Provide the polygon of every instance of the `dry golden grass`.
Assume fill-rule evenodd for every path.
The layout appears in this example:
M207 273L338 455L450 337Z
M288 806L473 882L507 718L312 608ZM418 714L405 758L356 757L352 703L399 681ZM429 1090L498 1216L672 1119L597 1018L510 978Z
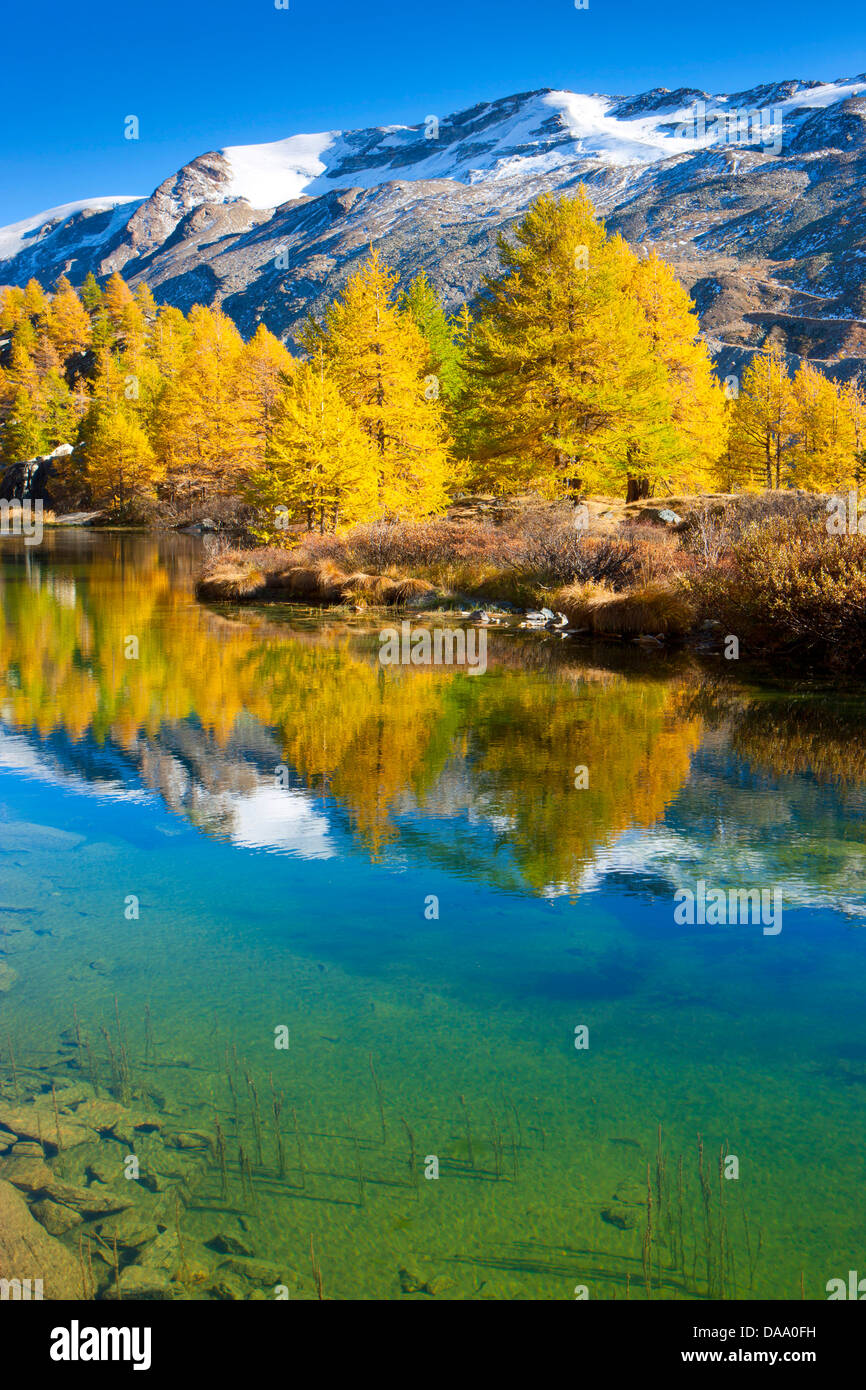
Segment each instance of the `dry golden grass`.
M553 594L552 606L565 614L573 626L587 628L600 635L633 636L648 634L682 637L689 631L695 620L695 607L682 591L660 582L650 582L642 587L623 593L616 593L605 586L592 584L566 586Z
M269 590L284 590L294 596L299 597L312 597L318 593L319 585L318 575L315 570L299 566L292 566L285 570L268 573L267 582Z
M381 576L368 574L363 572L355 572L346 578L343 585L343 594L354 596L375 597L378 592Z
M196 584L196 593L200 598L218 601L235 601L251 597L263 589L265 585L265 577L260 568L249 562L223 559L215 564Z
M391 596L387 601L391 603L402 604L411 599L435 592L435 586L431 583L420 578L409 577L393 582Z

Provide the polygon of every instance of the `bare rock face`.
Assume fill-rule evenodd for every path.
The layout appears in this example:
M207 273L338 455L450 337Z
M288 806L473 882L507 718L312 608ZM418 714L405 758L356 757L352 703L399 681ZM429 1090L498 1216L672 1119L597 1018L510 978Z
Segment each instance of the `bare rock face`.
M41 1296L47 1300L80 1300L86 1297L84 1282L77 1258L58 1240L34 1219L23 1197L11 1184L0 1179L0 1288L5 1298L35 1297L35 1281L41 1281Z

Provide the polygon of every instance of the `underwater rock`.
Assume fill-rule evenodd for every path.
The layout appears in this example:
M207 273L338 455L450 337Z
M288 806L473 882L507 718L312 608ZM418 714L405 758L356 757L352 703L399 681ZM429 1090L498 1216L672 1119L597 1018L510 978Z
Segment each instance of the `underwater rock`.
M106 1133L110 1133L113 1138L133 1150L135 1146L135 1137L136 1133L134 1124L130 1117L124 1115L122 1118L118 1118Z
M18 978L18 972L4 962L0 961L0 993L8 992L14 985Z
M146 1114L137 1114L127 1112L110 1126L110 1131L114 1138L127 1145L131 1148L136 1148L142 1135L152 1134L162 1128L162 1120L157 1116Z
M75 1119L55 1115L54 1106L51 1096L40 1096L36 1104L24 1105L11 1105L0 1101L0 1127L13 1132L20 1139L36 1141L53 1149L58 1148L58 1137L60 1148L72 1148L93 1138L93 1131Z
M76 1110L76 1117L90 1126L99 1133L103 1134L112 1130L116 1124L127 1118L128 1112L119 1102L104 1099L88 1098Z
M21 1191L30 1192L46 1191L54 1180L54 1175L42 1157L26 1156L8 1156L0 1159L0 1180L11 1184Z
M78 1186L52 1178L52 1182L46 1186L47 1195L59 1203L66 1205L85 1216L106 1215L124 1210L133 1204L130 1200L119 1197L98 1185L89 1188Z
M184 1291L206 1282L214 1273L213 1256L198 1242L184 1233L182 1247L179 1241L175 1222L176 1207L172 1204L168 1218L172 1223L172 1227L157 1228L158 1233L131 1268L146 1271L156 1287L177 1286L168 1296L184 1296ZM121 1272L121 1293L126 1297L126 1269Z
M201 1155L188 1151L183 1151L164 1149L153 1156L152 1162L149 1166L162 1178L167 1178L174 1182L185 1180L190 1174L203 1166Z
M35 1157L40 1158L44 1157L44 1151L43 1147L40 1143L33 1141L25 1141L19 1140L14 1145L9 1152L10 1156L18 1158L23 1157Z
M124 1161L127 1155L123 1149L118 1147L112 1157L102 1154L94 1159L87 1165L89 1173L100 1183L109 1186L116 1181L124 1177Z
M35 932L28 927L8 927L4 933L2 950L4 955L9 956L17 954L33 949L37 943L38 938Z
M265 1261L238 1257L230 1259L221 1264L219 1268L219 1274L233 1274L250 1281L260 1287L265 1286L272 1288L279 1284L292 1285L297 1284L297 1276L294 1271L287 1270Z
M626 1231L637 1227L637 1217L633 1209L625 1206L611 1205L601 1210L601 1219L620 1230Z
M247 1244L232 1234L221 1232L205 1243L208 1247L218 1253L246 1257L252 1257L254 1252Z
M128 1207L125 1211L111 1215L99 1224L99 1234L111 1243L116 1239L118 1246L127 1249L138 1249L156 1239L159 1234L159 1230L155 1221L150 1213Z
M70 1107L74 1106L80 1108L82 1103L90 1100L93 1096L92 1088L88 1084L80 1083L65 1084L61 1083L55 1087L55 1097L58 1107L61 1112Z
M177 1184L177 1179L161 1175L145 1167L140 1173L138 1181L142 1188L152 1194L166 1193Z
M76 1225L81 1223L83 1218L80 1214L67 1206L56 1202L49 1198L44 1198L33 1202L30 1207L30 1211L34 1216L52 1236L60 1236Z
M215 1278L208 1282L203 1291L216 1301L244 1301L245 1295L240 1284L220 1272Z
M213 1145L213 1137L205 1132L195 1131L183 1131L177 1133L165 1135L166 1143L177 1149L211 1149Z
M85 1296L82 1274L77 1259L35 1219L22 1195L10 1184L0 1179L0 1269L5 1279L42 1279L43 1298L50 1300L82 1300Z
M123 1300L132 1299L154 1301L170 1301L182 1298L184 1294L183 1288L169 1279L160 1271L146 1266L131 1264L121 1270L119 1295L115 1284L106 1290L104 1295L106 1299L115 1300L119 1297Z
M444 1276L437 1276L430 1280L420 1272L415 1265L399 1267L398 1273L402 1294L423 1294L434 1297L452 1287L453 1281Z

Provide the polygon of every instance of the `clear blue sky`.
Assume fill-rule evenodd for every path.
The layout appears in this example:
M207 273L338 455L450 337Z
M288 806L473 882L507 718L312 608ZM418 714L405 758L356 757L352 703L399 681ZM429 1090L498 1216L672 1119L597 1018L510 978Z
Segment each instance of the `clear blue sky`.
M507 93L548 86L584 91L632 93L654 86L693 85L720 93L786 77L837 78L866 70L866 7L854 0L785 0L784 5L738 0L692 5L680 0L589 0L589 10L577 11L572 0L289 0L289 10L277 9L271 0L147 0L142 5L101 0L8 5L4 19L3 110L0 132L0 225L84 196L150 192L163 178L197 154L229 144L279 139L293 133L391 123L412 123ZM137 142L123 139L124 116L139 116L141 137Z

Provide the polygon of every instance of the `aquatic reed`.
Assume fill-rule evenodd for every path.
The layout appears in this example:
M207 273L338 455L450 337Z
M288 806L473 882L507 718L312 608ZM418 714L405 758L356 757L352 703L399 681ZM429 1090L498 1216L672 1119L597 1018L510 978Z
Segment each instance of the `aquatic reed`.
M122 1301L122 1292L117 1242L117 1238L115 1233L113 1240L113 1253L115 1276L115 1284L117 1301Z
M488 1101L488 1108L490 1112L492 1128L491 1135L496 1179L500 1180L502 1169L502 1142L497 1120L492 1104Z
M78 1061L78 1068L80 1072L84 1072L82 1043L79 1018L76 1004L73 1004L73 1020L77 1051Z
M55 1129L57 1142L58 1152L62 1151L63 1146L58 1108L54 1083L52 1081L51 1092L55 1123Z
M145 1029L145 1040L144 1061L147 1066L151 1059L151 1054L155 1052L155 1046L152 1019L149 1003L145 1003L144 1007Z
M129 1103L131 1090L129 1062L124 1032L121 1024L118 999L115 994L114 999L114 1007L118 1041L119 1073L121 1092L121 1102Z
M463 1112L468 1158L471 1168L475 1168L474 1154L473 1150L471 1132L471 1127L468 1108L466 1102L465 1097L462 1093L459 1098Z
M106 1043L111 1079L110 1089L117 1099L120 1099L122 1090L119 1069L114 1048L109 1034L105 1026L101 1024L100 1031Z
M347 1114L346 1120L348 1132L353 1144L356 1166L358 1190L358 1206L365 1206L366 1199L364 1173L359 1142L350 1118Z
M404 1117L401 1117L401 1122L406 1132L409 1143L409 1163L410 1181L415 1191L416 1197L418 1190L418 1176L416 1160L416 1151L414 1134Z
M16 1102L20 1101L20 1092L18 1075L11 1035L7 1034L7 1048L9 1056L12 1079Z
M294 1131L300 1173L301 1179L299 1188L303 1189L306 1187L306 1172L304 1158L304 1154L298 1122L296 1107L293 1107L292 1112Z
M228 1194L228 1178L226 1160L226 1151L225 1138L218 1118L215 1125L216 1133L216 1152L220 1171L221 1187L221 1200L227 1200Z
M85 1047L88 1058L88 1070L91 1083L93 1087L95 1096L99 1097L100 1093L99 1082L99 1075L94 1055L90 1044L89 1039L85 1038Z
M260 1109L257 1089L248 1071L245 1071L245 1076L252 1099L252 1114L257 1156L257 1160L260 1166L264 1166Z
M273 1125L276 1144L277 1158L277 1167L280 1179L284 1180L286 1176L285 1156L284 1151L280 1124L280 1120L284 1098L282 1091L278 1097L273 1091L273 1083L271 1079Z
M315 1252L313 1234L310 1232L310 1253L313 1276L317 1292L317 1297L319 1301L324 1301L324 1293L322 1276L321 1271Z
M384 1104L383 1092L376 1073L372 1053L369 1053L369 1064L371 1075L376 1092L382 1135L381 1142L384 1147L386 1141L387 1133Z

